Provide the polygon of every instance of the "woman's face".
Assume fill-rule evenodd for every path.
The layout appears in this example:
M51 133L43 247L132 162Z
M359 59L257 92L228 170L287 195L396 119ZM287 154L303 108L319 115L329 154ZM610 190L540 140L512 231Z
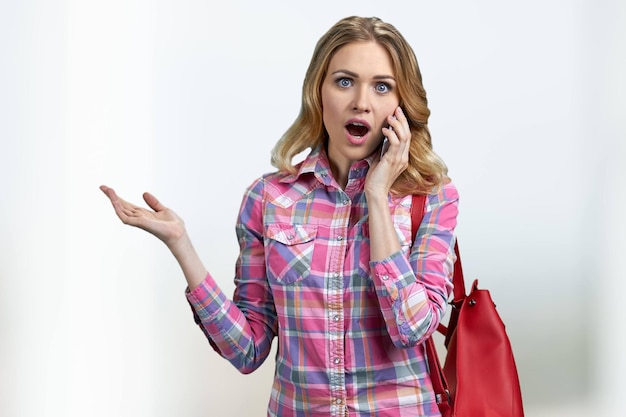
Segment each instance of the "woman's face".
M383 138L382 128L387 126L386 118L393 113L399 104L399 96L391 59L386 50L378 42L352 42L337 50L330 62L321 90L323 121L329 136L328 154L333 170L338 170L335 174L347 174L352 163L365 158L378 148Z

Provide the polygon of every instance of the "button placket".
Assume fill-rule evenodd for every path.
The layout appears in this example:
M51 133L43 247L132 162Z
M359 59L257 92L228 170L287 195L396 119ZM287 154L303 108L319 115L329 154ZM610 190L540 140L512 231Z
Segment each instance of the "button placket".
M344 278L343 274L344 264L347 248L347 236L350 218L350 201L342 191L338 191L341 195L337 196L329 244L329 259L328 270L333 272L329 274L327 283L328 299L328 309L327 313L329 333L328 358L329 362L330 396L332 407L331 415L345 415L345 399L346 395L345 378L345 370L343 366L345 352L344 339L345 335L344 296Z

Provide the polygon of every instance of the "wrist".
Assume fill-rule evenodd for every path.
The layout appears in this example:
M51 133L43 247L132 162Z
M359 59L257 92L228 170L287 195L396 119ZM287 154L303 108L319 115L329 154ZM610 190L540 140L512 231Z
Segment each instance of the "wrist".
M194 248L190 238L185 231L180 238L168 244L168 247L181 267L190 290L195 289L206 277L208 273Z
M388 192L384 190L372 189L368 189L366 186L365 192L366 198L368 205L378 204L382 204L387 205L388 203Z
M168 248L176 258L194 248L193 247L190 239L185 230L178 236L173 236L167 241L164 242Z

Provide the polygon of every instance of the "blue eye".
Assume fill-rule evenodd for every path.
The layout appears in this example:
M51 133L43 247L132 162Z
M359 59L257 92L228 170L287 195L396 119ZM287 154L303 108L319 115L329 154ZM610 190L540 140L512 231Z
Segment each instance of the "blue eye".
M348 79L350 78L340 78L336 81L339 86L345 88L352 86L352 80Z
M381 93L385 93L390 91L391 89L389 85L381 82L382 83L378 83L375 88L377 92Z

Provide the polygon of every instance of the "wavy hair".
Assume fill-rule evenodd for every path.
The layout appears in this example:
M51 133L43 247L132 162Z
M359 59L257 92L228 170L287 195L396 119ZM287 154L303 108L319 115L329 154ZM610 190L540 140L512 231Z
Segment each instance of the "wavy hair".
M368 18L353 16L340 20L323 35L317 43L303 82L301 110L297 118L277 143L272 151L271 163L278 169L291 173L298 171L292 162L294 156L308 149L324 144L327 138L327 133L323 123L321 92L321 86L326 76L330 60L341 47L352 42L373 41L384 47L390 55L397 83L401 106L408 119L412 137L409 152L408 168L396 179L391 189L392 194L401 195L432 192L439 189L447 177L447 167L441 158L433 151L431 137L427 124L430 113L419 67L414 52L406 40L394 26L375 17Z

